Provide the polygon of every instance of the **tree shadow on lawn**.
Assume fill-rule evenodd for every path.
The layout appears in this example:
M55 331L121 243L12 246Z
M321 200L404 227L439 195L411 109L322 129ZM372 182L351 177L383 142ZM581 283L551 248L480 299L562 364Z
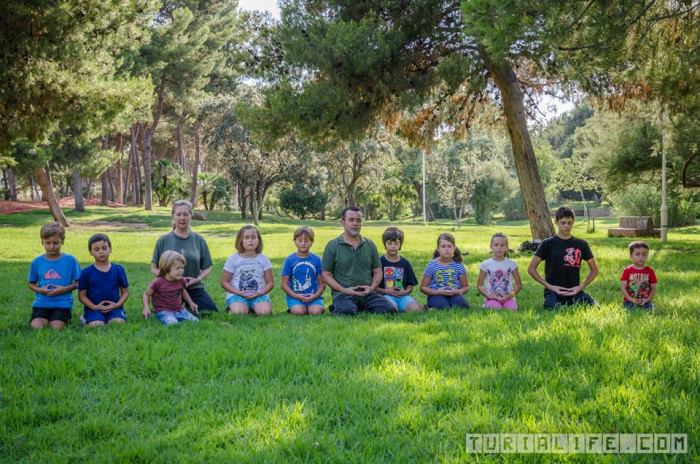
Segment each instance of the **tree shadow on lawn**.
M104 344L112 361L85 363L91 374L73 373L87 383L117 375L135 379L136 384L113 385L107 398L94 398L71 421L81 434L89 434L91 417L104 415L103 407L118 421L135 420L138 424L114 436L114 441L129 439L129 445L118 450L124 460L205 460L224 459L262 461L316 460L323 461L418 461L464 458L465 433L555 432L681 432L697 438L698 411L689 398L697 397L697 329L685 325L679 333L674 320L607 310L581 309L557 313L528 312L508 313L480 310L435 312L394 317L364 315L356 318L232 318L224 328L215 321L173 328L135 325L120 331L56 335L82 339L80 351L63 352L57 347L55 363L66 357L93 357ZM102 338L116 338L131 350L112 354ZM101 445L82 437L80 443L93 452ZM116 410L104 401L115 396ZM62 380L38 379L41 385ZM51 391L50 385L44 385L40 391ZM48 403L59 401L52 394ZM142 397L149 397L144 409Z
M691 365L697 342L690 334L698 332L687 325L682 335L678 336L676 324L670 320L663 320L664 332L659 332L659 322L621 311L611 315L582 308L574 312L546 315L530 321L529 327L516 330L512 338L503 332L503 321L513 318L507 314L489 317L479 314L468 317L464 335L447 337L439 351L430 353L413 352L399 359L389 356L371 371L383 370L385 387L390 390L412 389L409 409L419 408L419 417L438 416L437 424L450 423L443 431L452 431L452 441L464 436L454 436L455 429L468 433L641 433L677 430L697 438L698 408L689 409L691 398L700 393ZM408 415L405 405L397 414L396 424L402 423L402 417ZM422 389L420 378L434 378ZM396 331L395 327L382 326L382 333ZM364 376L377 383L375 372ZM681 359L672 353L681 350Z

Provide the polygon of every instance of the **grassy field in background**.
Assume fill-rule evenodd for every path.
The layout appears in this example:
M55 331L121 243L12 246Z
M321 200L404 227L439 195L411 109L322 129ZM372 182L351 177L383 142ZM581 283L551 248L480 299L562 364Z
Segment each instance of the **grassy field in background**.
M4 280L0 298L0 462L238 462L242 461L459 462L501 460L504 456L470 455L465 452L466 433L688 433L689 455L588 456L594 462L688 462L700 460L700 349L700 227L673 229L666 244L651 239L651 264L660 279L654 314L625 312L621 307L619 275L628 262L627 239L607 239L607 228L618 223L615 218L596 220L597 232L588 234L580 223L573 233L589 241L602 273L588 290L602 305L598 308L576 308L552 313L541 310L542 288L525 275L531 254L514 254L524 282L517 313L483 310L475 288L479 263L488 257L489 238L494 231L506 232L512 249L530 237L526 222L502 222L487 227L468 224L456 230L450 222L425 226L408 222L399 225L407 235L403 252L419 275L430 258L439 232L451 231L464 251L472 291L467 295L473 309L403 315L398 317L363 315L353 318L287 316L278 277L284 258L293 251L292 232L300 223L267 217L261 228L265 254L272 260L276 286L272 293L273 318L233 317L221 312L199 323L168 327L141 318L141 295L151 279L149 264L155 240L170 228L168 209L148 213L135 209L91 208L87 214L68 214L73 223L62 251L75 255L83 267L91 263L86 239L97 231L108 233L113 243L112 260L125 266L132 287L126 307L131 322L123 326L88 331L75 320L64 333L27 329L33 295L25 284L30 260L43 252L38 234L40 225L50 219L46 212L0 216L0 274ZM225 259L232 253L235 233L242 224L238 213L211 213L207 222L195 222L194 229L208 240L215 268L205 283L210 294L223 308L224 292L218 284ZM341 232L339 224L307 221L316 231L315 253L321 254L326 242ZM367 222L362 232L378 244L386 223ZM542 458L517 455L514 461L531 462ZM112 221L119 224L95 227L92 221ZM579 462L585 455L557 457ZM130 227L128 223L146 223L145 229Z

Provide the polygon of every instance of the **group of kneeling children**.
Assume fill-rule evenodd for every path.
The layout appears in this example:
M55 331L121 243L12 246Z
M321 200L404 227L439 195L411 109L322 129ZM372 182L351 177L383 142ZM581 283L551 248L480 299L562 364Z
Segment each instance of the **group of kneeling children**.
M59 223L43 225L40 233L45 253L32 260L28 277L29 287L36 293L30 323L32 328L63 328L71 319L72 291L77 288L79 301L85 306L82 321L92 326L126 322L124 304L129 295L127 275L123 267L110 261L111 241L105 234L95 234L88 240L88 249L95 263L81 270L74 256L60 253L66 232ZM376 291L389 300L399 313L426 309L410 295L416 284L427 297L427 307L438 309L451 307L466 308L470 305L464 296L470 290L462 253L449 233L439 234L433 258L427 265L419 282L410 263L400 252L404 239L403 231L389 226L382 235L385 253L380 259L383 277ZM570 235L576 217L571 209L563 207L556 212L557 234L541 242L528 269L531 276L545 287L545 309L562 304L597 304L583 290L597 275L597 267L588 243ZM271 312L269 293L274 287L270 261L262 252L262 238L256 226L246 225L239 230L235 242L236 252L226 260L221 284L227 292L226 305L232 313L247 314L249 309L258 314ZM285 292L288 311L292 314L322 314L324 285L321 259L310 251L315 236L310 227L299 227L292 235L297 251L288 256L283 264L281 289ZM158 320L167 325L184 320L196 321L197 306L187 293L184 275L185 257L174 251L165 251L158 261L159 274L149 285L143 296L143 317L150 317L150 303ZM516 296L523 286L516 262L508 258L508 238L497 232L490 239L491 257L480 264L477 288L484 299L483 307L517 310ZM629 246L631 263L621 274L621 290L626 308L652 309L657 280L654 271L646 264L650 247L643 241L634 241ZM591 270L584 283L580 284L580 265L582 260L587 262ZM545 260L545 277L540 276L536 268ZM268 311L257 311L265 306Z

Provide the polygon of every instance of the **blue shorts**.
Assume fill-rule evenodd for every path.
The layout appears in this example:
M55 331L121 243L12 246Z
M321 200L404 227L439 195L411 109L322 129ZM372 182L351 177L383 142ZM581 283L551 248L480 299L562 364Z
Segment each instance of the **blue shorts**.
M390 295L382 295L400 312L405 312L407 306L416 301L414 298L409 295L406 295L401 297L397 297Z
M190 321L197 322L198 318L185 309L183 309L176 311L164 310L156 311L155 314L158 320L165 325L172 325L176 324L181 321Z
M84 311L84 315L85 323L90 324L88 323L99 321L104 323L108 323L111 319L123 319L125 322L127 319L124 309L122 308L115 309L105 313L100 311L92 310L85 308Z
M308 308L310 306L319 306L323 307L323 298L322 296L310 302L306 303L300 300L293 298L286 294L286 301L288 310L293 306L300 305Z
M649 302L648 302L643 305L637 305L629 301L624 301L623 305L625 309L629 310L640 309L644 309L650 312L654 309L654 307L653 303Z
M236 295L230 295L226 300L226 305L229 306L233 303L242 303L247 305L249 309L253 309L253 308L257 303L267 302L271 303L270 297L266 294L253 299L249 299Z

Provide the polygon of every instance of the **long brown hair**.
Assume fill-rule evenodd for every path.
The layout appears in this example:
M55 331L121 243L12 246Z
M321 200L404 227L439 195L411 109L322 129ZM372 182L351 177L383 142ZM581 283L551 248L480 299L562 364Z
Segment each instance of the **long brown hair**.
M443 233L439 235L436 244L436 248L433 255L433 258L436 258L440 256L439 249L439 245L441 240L447 241L454 245L455 249L453 260L456 262L462 262L463 258L462 253L456 245L455 239L453 235L448 233Z
M263 241L260 233L257 227L253 225L244 225L238 232L236 236L235 243L235 247L238 252L242 253L245 251L242 244L243 236L246 230L254 230L256 233L259 241L258 245L255 250L256 254L261 253L263 248Z

